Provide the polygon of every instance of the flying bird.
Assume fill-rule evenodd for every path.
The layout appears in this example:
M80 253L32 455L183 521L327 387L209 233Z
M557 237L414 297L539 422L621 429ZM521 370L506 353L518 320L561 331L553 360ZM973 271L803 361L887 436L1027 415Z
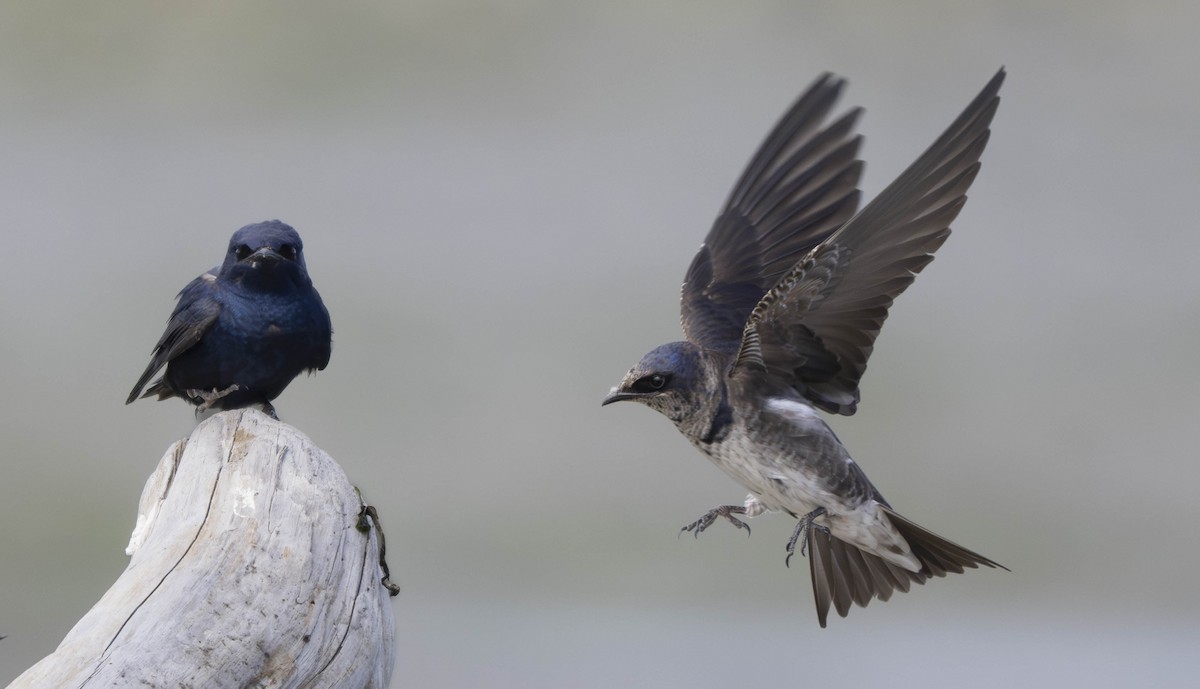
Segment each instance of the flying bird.
M602 403L637 401L667 416L693 445L750 492L743 505L720 505L682 529L698 535L720 518L749 531L740 518L781 511L798 520L786 549L789 562L798 544L809 560L818 621L825 628L831 604L844 618L853 603L864 607L874 598L887 601L894 592L966 568L1004 566L939 536L898 514L871 482L818 412L851 415L860 400L859 381L892 301L909 286L946 239L978 171L1005 75L1002 68L933 145L872 201L858 211L861 137L853 132L861 110L856 108L825 124L845 82L824 74L795 102L755 154L688 269L682 289L681 322L686 340L659 346L644 356Z
M244 226L232 235L223 263L190 282L178 295L178 302L146 368L126 400L127 405L139 397L180 397L197 406L197 414L210 409L233 409L256 405L275 417L272 402L300 372L323 370L330 360L332 332L330 317L307 272L300 236L292 227L276 220ZM151 378L165 366L164 375L146 387Z

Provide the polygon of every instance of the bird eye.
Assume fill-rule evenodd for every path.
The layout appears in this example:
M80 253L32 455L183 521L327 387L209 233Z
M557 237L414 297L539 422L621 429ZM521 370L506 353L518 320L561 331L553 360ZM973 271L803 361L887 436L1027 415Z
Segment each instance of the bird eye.
M633 386L636 391L646 393L660 391L667 385L669 378L662 374L655 373L641 378L636 381Z
M293 262L297 256L297 251L295 247L290 244L283 244L280 249L279 253L286 259Z
M252 251L248 245L243 244L238 246L234 249L234 251L237 260L241 261L251 255Z

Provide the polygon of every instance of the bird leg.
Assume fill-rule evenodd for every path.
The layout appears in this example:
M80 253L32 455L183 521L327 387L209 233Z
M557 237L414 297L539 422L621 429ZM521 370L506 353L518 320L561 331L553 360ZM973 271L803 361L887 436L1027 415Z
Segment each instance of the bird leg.
M822 507L818 507L800 518L794 531L786 546L787 556L785 560L785 566L790 566L790 560L794 553L797 543L801 541L800 555L805 556L808 532L814 525L815 519L825 515L827 511ZM826 528L820 525L815 525L819 528Z
M203 400L198 406L195 413L200 414L211 408L214 403L239 389L238 384L233 384L224 389L220 390L215 388L211 391L200 389L189 389L185 392L190 398Z
M746 529L748 536L750 532L750 526L732 515L737 514L747 514L746 506L728 505L723 505L710 510L699 519L683 527L680 533L687 532L693 532L696 538L704 531L719 517L723 517L739 529Z

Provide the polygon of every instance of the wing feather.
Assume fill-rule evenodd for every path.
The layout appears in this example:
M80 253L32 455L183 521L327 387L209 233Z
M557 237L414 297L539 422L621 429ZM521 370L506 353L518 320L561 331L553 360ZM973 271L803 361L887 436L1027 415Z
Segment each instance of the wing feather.
M215 295L215 269L190 282L178 295L178 302L168 321L168 325L154 349L151 360L133 388L125 403L129 404L136 400L152 377L169 362L195 345L212 326L220 314L221 306ZM161 386L155 383L146 394L162 394Z
M913 281L950 234L950 226L966 202L965 194L980 169L979 159L989 139L989 126L999 104L998 92L1006 73L1002 68L934 144L867 206L809 252L764 295L748 315L734 367L758 368L788 383L816 405L832 413L853 414L860 398L858 385L879 332L893 302Z
M822 128L845 83L826 73L807 89L785 114L754 155L736 185L687 272L682 290L681 323L687 339L705 348L733 352L738 348L747 317L764 294L806 253L842 225L857 210L862 162L856 158L862 138L853 132L861 111L855 108Z

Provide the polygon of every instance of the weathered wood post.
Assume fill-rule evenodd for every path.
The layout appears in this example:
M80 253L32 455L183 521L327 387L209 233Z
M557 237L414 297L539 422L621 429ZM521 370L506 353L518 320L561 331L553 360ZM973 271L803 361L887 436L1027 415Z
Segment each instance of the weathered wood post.
M252 409L215 414L167 451L142 493L136 525L127 550L132 557L126 571L68 634L56 651L16 678L9 689L84 687L223 687L386 688L393 668L394 628L389 591L382 584L379 537L374 524L362 517L363 501L335 461L298 430Z

